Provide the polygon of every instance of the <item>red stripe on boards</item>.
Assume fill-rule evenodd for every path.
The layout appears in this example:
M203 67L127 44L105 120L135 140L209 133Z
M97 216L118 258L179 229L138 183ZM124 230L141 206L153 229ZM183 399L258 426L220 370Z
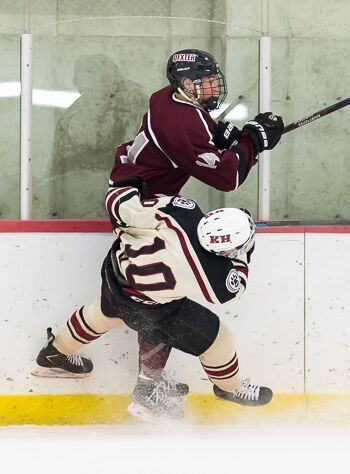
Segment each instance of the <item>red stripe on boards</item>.
M269 226L267 225L263 227L257 227L256 232L259 233L265 233L269 234L280 233L282 234L287 233L317 233L321 234L346 233L350 233L350 225L314 225L302 225L298 226L294 225L288 226Z
M0 232L5 233L112 233L112 227L109 220L4 220L0 221Z
M67 233L71 232L84 233L108 233L112 232L112 226L108 220L63 220L53 219L51 220L0 220L0 232L5 233L36 233ZM346 225L327 225L323 226L319 225L315 226L283 226L269 227L267 224L266 227L258 227L256 231L260 233L314 233L327 234L350 233L350 226Z

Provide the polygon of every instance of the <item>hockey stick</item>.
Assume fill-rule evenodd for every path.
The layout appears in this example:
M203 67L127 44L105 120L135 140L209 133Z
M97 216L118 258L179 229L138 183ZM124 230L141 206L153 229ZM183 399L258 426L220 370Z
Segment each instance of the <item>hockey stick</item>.
M349 105L350 105L350 97L327 107L321 110L303 118L284 127L283 134L287 133L295 129L310 123L318 119L338 110Z
M255 221L256 227L259 228L282 227L286 227L290 226L294 227L307 226L337 226L341 225L346 226L350 226L350 220L312 220L293 220L271 221L258 221L260 220Z

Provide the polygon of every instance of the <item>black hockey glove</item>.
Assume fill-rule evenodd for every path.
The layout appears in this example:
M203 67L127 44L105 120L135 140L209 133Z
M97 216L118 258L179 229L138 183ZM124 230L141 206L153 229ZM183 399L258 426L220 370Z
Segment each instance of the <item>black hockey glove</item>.
M234 142L239 140L240 136L240 130L231 123L229 122L224 122L219 121L216 131L213 137L213 141L216 147L220 150L225 150L230 148L234 143Z
M265 150L270 150L274 148L281 138L284 128L284 124L282 119L280 116L274 115L270 112L258 114L253 120L249 121L244 125L243 129L248 131L254 143L257 153L259 153Z

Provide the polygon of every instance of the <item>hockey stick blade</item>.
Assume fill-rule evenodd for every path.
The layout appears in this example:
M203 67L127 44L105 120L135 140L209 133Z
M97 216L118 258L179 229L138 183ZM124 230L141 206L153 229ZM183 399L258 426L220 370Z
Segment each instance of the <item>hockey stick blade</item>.
M350 97L346 99L331 105L321 110L303 118L284 127L283 135L291 131L313 122L318 119L349 105L350 105Z

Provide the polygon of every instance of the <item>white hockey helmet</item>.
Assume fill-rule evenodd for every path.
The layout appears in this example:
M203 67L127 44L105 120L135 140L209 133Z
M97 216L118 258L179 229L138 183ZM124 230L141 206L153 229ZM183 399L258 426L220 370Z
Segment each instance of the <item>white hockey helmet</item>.
M198 224L197 231L199 241L203 248L210 252L223 256L234 258L249 251L254 246L255 225L249 214L240 209L234 208L221 208L210 212L203 217Z

